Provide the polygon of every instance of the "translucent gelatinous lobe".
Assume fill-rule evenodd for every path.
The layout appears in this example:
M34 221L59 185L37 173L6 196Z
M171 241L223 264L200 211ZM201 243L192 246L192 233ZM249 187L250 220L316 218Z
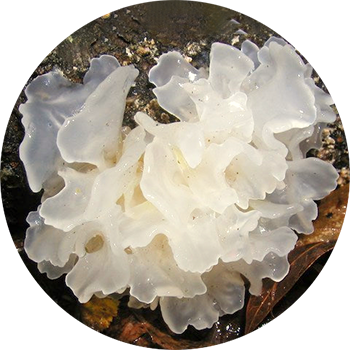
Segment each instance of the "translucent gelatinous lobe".
M94 59L82 85L73 85L57 71L35 79L26 90L28 101L21 107L26 134L20 150L31 188L35 191L44 188L43 202L37 211L29 214L25 251L51 279L67 273L66 282L81 302L86 302L94 295L101 297L114 293L129 293L129 307L149 307L153 310L159 304L165 321L174 332L181 333L191 324L198 329L210 327L224 314L232 314L243 307L245 291L242 275L250 281L249 292L254 295L260 294L263 277L280 282L289 271L288 255L298 241L295 232L311 234L318 207L314 201L324 197L335 188L338 175L331 165L315 158L305 158L306 151L319 145L320 130L335 117L330 106L333 100L316 86L311 78L311 67L304 64L293 48L280 39L272 38L260 49L249 41L243 43L242 50L220 43L213 44L210 56L210 67L197 70L177 52L164 53L149 73L159 104L178 118L179 122L164 125L140 112L134 116L138 126L127 134L121 128L126 96L138 73L133 66L121 67L110 55Z
M38 192L44 183L54 176L63 161L57 146L57 134L66 119L78 113L83 107L86 100L110 74L120 66L118 62L114 57L104 55L97 59L92 59L90 68L84 78L83 84L74 84L65 78L60 71L54 71L38 77L27 87L25 91L28 101L20 106L20 111L23 115L22 122L26 130L25 136L20 148L20 156L25 166L30 187L34 192Z

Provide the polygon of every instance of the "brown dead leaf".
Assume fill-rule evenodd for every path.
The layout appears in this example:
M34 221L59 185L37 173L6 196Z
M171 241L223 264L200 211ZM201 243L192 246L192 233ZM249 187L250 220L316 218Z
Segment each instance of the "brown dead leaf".
M109 327L114 317L117 316L118 311L119 301L109 297L103 298L98 298L93 296L90 301L81 305L81 321L86 325L98 331L103 331Z
M138 315L134 315L122 320L121 327L121 332L119 338L122 341L128 343L145 347L157 348L170 349L175 349L194 348L193 344L189 341L179 339L175 339L167 329L165 332L159 329L146 319Z
M118 316L114 319L109 328L102 332L108 336L126 343L151 348L174 349L190 349L208 346L212 344L208 338L211 335L210 330L198 331L191 327L182 334L175 334L166 325L161 315L159 307L153 311L148 308L142 309L132 309L127 306L127 302L128 298L124 298L120 301Z
M314 233L310 235L302 235L299 239L294 250L289 254L290 270L287 276L281 282L277 283L269 279L264 280L263 290L260 296L250 296L249 300L247 304L245 333L253 332L263 321L273 308L286 294L295 284L307 269L319 258L327 252L333 249L339 235L343 222L347 205L349 190L349 184L336 190L324 199L319 206L319 214L317 219L314 223Z

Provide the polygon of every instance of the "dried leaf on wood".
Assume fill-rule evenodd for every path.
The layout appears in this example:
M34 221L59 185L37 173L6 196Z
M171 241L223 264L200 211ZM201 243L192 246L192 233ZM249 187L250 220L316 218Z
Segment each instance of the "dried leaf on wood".
M114 317L117 316L118 310L119 301L109 297L103 298L98 298L93 296L90 301L81 305L81 319L83 323L92 328L98 331L103 331L109 327Z
M117 317L113 321L110 327L106 332L121 341L134 346L147 346L151 348L155 347L161 349L169 350L186 349L208 349L221 342L233 339L237 331L235 321L237 321L236 314L231 323L229 319L224 320L222 327L228 328L227 332L221 328L221 324L217 324L212 328L199 331L193 327L189 327L183 334L176 334L171 331L163 321L159 307L153 311L148 308L142 309L132 309L127 306L127 298L121 300Z
M307 269L319 258L327 252L333 249L340 232L344 218L348 199L349 186L347 185L338 189L322 200L319 206L319 214L317 219L314 223L314 233L310 235L302 235L299 239L294 250L289 254L290 270L287 276L281 282L277 283L269 279L264 280L262 293L258 296L251 296L247 304L245 333L248 333L256 329L263 321L273 308L294 285Z

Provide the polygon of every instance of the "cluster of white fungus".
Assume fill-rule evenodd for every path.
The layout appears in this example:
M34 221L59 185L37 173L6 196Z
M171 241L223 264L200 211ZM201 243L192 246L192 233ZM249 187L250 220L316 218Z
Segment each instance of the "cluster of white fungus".
M256 295L260 293L263 277L278 281L285 277L289 268L287 257L297 241L297 233L311 234L318 207L314 201L323 198L336 187L337 172L331 165L316 158L305 158L306 151L320 146L320 134L325 124L334 121L331 97L313 84L311 65L304 63L292 47L280 39L272 38L260 49L250 41L244 41L241 50L222 43L214 43L211 48L209 68L197 70L177 52L164 53L149 74L158 102L164 109L178 118L179 122L162 125L140 111L135 116L137 127L131 131L122 127L126 97L139 72L132 66L120 66L114 57L105 55L93 60L82 84L72 84L58 70L38 77L25 89L28 101L20 107L26 132L20 151L31 189L36 192L44 188L41 206L29 214L25 248L28 256L38 264L39 269L53 279L66 273L66 283L82 303L87 302L93 295L128 294L130 307L160 307L164 320L175 333L182 333L190 324L199 329L211 327L221 315L234 313L243 307L245 291L243 276L249 281L249 292Z

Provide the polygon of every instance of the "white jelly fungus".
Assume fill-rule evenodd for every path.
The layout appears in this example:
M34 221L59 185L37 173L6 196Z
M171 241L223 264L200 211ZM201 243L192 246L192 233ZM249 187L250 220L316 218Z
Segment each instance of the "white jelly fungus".
M37 211L29 213L25 249L28 255L50 279L66 274L66 282L81 302L87 302L94 294L101 297L111 294L128 294L130 307L160 307L164 319L172 331L181 334L190 324L199 329L211 327L221 315L234 313L243 307L245 288L242 275L248 280L250 294L260 294L263 277L278 281L285 277L289 268L287 257L297 241L297 233L311 234L318 207L314 201L323 198L335 188L338 175L332 165L315 158L304 158L309 149L319 147L322 127L335 119L330 96L317 87L311 77L312 68L302 60L292 47L280 39L272 38L260 49L250 41L244 42L241 50L222 43L214 43L211 48L209 69L196 69L177 52L170 52L161 56L149 74L159 105L179 119L177 123L161 124L140 111L134 116L138 126L126 134L121 132L126 96L139 72L132 66L121 67L115 58L106 55L93 60L82 84L72 84L58 71L39 76L26 88L27 102L20 106L26 133L20 148L20 155L26 169L30 188L36 192L44 188L42 202Z

